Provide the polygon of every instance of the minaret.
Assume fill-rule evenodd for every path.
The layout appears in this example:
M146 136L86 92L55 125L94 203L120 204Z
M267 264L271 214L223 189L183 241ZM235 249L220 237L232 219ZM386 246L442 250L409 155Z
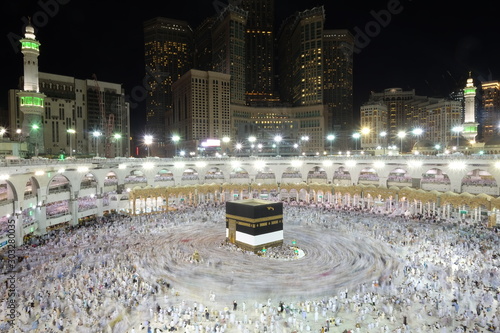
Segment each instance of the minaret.
M23 115L23 119L21 131L23 136L27 138L28 146L28 151L31 156L36 156L40 153L44 153L44 140L42 118L44 110L44 101L45 95L39 91L38 64L38 60L40 43L36 39L33 27L29 23L25 29L25 33L24 38L20 40L21 44L21 48L24 58L24 85L23 90L18 93L20 108L19 108Z
M467 81L466 87L464 89L465 109L464 122L462 126L463 127L462 136L468 140L472 144L474 144L477 133L478 134L477 130L478 124L475 120L475 105L476 87L474 87L473 80L471 77L471 73L469 71L469 77Z

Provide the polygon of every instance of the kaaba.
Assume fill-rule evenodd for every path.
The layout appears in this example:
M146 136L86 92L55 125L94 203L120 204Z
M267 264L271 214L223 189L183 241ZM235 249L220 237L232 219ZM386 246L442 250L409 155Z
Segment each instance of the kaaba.
M245 250L256 252L260 251L265 248L282 245L283 241L283 206L282 202L274 202L256 199L247 199L245 200L230 201L226 202L226 236L228 241Z

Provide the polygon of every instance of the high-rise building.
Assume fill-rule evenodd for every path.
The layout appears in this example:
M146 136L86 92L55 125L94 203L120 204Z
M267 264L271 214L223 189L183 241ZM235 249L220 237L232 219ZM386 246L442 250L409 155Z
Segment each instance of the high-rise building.
M236 6L227 5L217 18L212 27L212 54L213 70L220 73L229 74L231 77L231 104L245 105L246 75L246 47L245 49L247 15L246 11Z
M44 103L45 95L40 92L39 85L38 58L40 51L40 43L36 38L33 27L29 23L25 29L25 33L24 38L20 40L21 48L24 58L24 77L22 89L16 93L20 103L16 103L16 108L19 104L19 112L17 114L22 120L18 125L22 133L28 144L28 153L33 156L38 156L39 153L45 153L43 124L42 123L42 115L44 111Z
M36 144L44 147L44 151L39 154L56 155L63 153L67 156L80 156L84 155L113 157L122 156L130 156L130 128L129 105L125 100L124 88L120 84L98 81L93 79L83 80L72 77L39 72L39 91L45 96L43 112L40 116L39 130L43 139ZM20 90L9 90L9 114L10 132L15 134L17 129L21 129L21 140L27 139L31 133L22 131L26 118L21 111L23 106L19 96ZM21 87L25 81L23 76L20 80ZM109 128L102 128L103 124Z
M353 58L354 36L347 30L344 29L340 30L324 30L323 37L323 66L324 70L323 81L323 102L327 107L327 133L335 133L336 137L334 145L342 150L349 146L350 136L354 127L353 96Z
M275 100L274 73L274 0L242 0L240 7L248 12L246 27L246 39L245 43L246 61L246 99L247 103L267 101Z
M482 83L482 129L482 139L485 143L488 141L500 132L500 81L489 81Z
M212 27L215 21L216 17L208 17L197 27L193 30L194 48L194 61L193 68L204 71L213 71L212 54Z
M180 136L180 142L175 145L180 144L190 151L197 152L197 148L201 147L201 143L211 139L215 141L227 136L231 138L230 95L230 75L211 71L190 70L172 85L173 103L173 122L177 131L172 134ZM175 146L169 144L169 156L175 155Z
M193 32L187 22L168 18L158 17L144 22L144 29L146 76L150 87L146 101L147 116L146 123L148 133L154 136L155 140L151 148L153 155L164 156L165 145L169 143L168 139L174 129L172 126L173 122L171 85L193 66L192 48Z
M367 103L360 107L360 125L362 129L364 128L368 129L366 133L362 133L360 139L362 149L374 150L378 147L387 148L387 123L388 117L387 106L382 102L375 102L373 103Z
M323 103L323 79L324 75L323 52L323 27L325 19L325 14L323 6L297 13L287 18L283 23L278 34L278 46L280 86L280 95L283 102L290 103L295 106L315 105Z

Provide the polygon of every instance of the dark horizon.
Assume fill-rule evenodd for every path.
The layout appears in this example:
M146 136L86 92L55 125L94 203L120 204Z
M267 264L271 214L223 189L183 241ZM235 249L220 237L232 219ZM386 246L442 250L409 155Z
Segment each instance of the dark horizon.
M275 33L279 28L282 20L296 12L323 5L326 13L325 29L347 29L358 36L354 58L354 111L357 118L360 105L367 101L371 91L381 91L388 88L398 87L406 90L415 89L417 95L433 97L445 97L450 93L463 87L470 70L476 82L500 79L500 69L496 57L498 46L493 11L481 6L437 8L429 1L375 1L368 4L339 1L335 4L312 0L307 1L275 2ZM214 14L226 0L177 2L173 5L157 4L150 0L138 2L109 0L104 4L98 1L59 0L37 1L21 0L2 2L3 12L9 14L2 22L3 44L4 53L1 108L6 110L8 89L17 89L19 77L23 75L22 54L16 50L12 42L15 35L20 36L27 16L31 16L41 47L39 71L75 77L79 79L91 79L94 72L99 80L123 84L125 93L136 106L131 108L132 133L141 131L145 124L145 104L143 98L136 94L145 76L143 32L143 21L159 16L187 21L193 29L205 18Z

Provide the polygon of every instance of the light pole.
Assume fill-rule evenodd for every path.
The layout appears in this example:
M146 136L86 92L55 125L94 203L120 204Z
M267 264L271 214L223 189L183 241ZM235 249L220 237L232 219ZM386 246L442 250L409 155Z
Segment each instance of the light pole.
M248 139L248 140L250 143L250 156L253 156L253 152L254 144L256 140L256 137L254 136L250 136Z
M119 146L117 150L117 151L121 153L116 155L119 155L116 157L120 156L122 151L121 150L121 141L120 141L122 137L123 136L119 133L115 133L113 136L113 137L115 141L116 142L120 142Z
M281 156L280 155L279 148L280 150L280 143L282 140L282 136L278 135L277 134L274 138L275 143L276 141L277 153L277 157Z
M406 132L404 131L399 131L397 135L400 139L400 152L402 156L403 153L403 139L406 135Z
M237 156L238 154L241 150L243 146L241 143L236 143L235 147L236 151Z
M302 153L304 153L304 149L302 147L306 145L309 140L309 136L307 135L302 135L300 141L301 139L301 145L300 143ZM303 145L302 142L305 142Z
M460 132L464 131L462 126L456 126L452 128L452 131L456 133L457 148L458 150L459 144L459 140Z
M222 153L229 153L228 144L229 144L231 139L229 138L231 137L225 136L222 139L223 144L224 142L224 147Z
M357 143L359 139L361 136L362 135L358 132L354 132L356 133L353 133L352 137L354 138L355 142L355 150L356 152L358 148L357 147Z
M386 131L382 131L380 134L381 137L385 139L384 142L385 140L383 147L383 155L387 154L386 153L387 141L387 133Z
M332 145L335 138L335 135L331 134L327 136L327 139L330 143L330 155L332 155Z
M94 130L93 135L95 142L96 153L96 157L99 157L98 148L98 139L101 135L101 132L97 131L95 131Z
M438 155L441 148L441 145L437 144L435 146L436 151L437 149L437 153Z
M77 132L73 129L67 129L67 133L69 134L69 139L70 153L70 157L74 156L73 155L72 142L72 135L76 133Z
M144 138L144 142L147 148L147 157L150 157L150 146L153 142L153 136L151 135L145 135Z
M0 129L0 133L2 140L3 138L3 137L6 133L7 132L5 128L1 127Z
M180 140L180 136L178 135L173 135L172 138L173 143L174 141L175 151L174 156L177 156L177 147L178 143Z

